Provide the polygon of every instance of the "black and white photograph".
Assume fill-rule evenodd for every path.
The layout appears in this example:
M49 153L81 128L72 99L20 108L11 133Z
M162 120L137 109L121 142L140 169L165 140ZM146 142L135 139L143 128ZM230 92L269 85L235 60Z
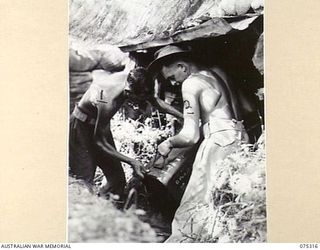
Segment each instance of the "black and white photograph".
M67 229L68 243L267 243L266 167L265 125L264 64L264 0L69 0L69 82L68 167L68 210Z

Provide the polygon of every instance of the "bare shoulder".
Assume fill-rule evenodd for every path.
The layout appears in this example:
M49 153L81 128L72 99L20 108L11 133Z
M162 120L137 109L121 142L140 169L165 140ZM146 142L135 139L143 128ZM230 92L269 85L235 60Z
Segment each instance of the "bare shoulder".
M201 81L196 75L192 75L184 81L182 85L182 91L185 92L195 94L199 93L202 89L202 86Z
M111 89L119 87L122 88L124 87L127 76L128 75L124 72L122 70L121 72L111 73L107 71L103 70L95 70L92 72L93 80L93 84L103 89Z

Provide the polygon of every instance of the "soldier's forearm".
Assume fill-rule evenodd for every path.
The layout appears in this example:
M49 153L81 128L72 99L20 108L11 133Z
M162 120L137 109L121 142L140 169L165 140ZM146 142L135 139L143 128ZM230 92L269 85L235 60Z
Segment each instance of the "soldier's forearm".
M158 98L154 98L152 101L153 104L162 112L170 114L178 118L183 119L183 114L181 112L174 108L164 101Z
M96 145L105 153L114 158L131 165L134 159L128 157L120 153L110 144L104 139L100 140L98 140L96 141Z
M169 138L168 140L173 148L179 148L191 146L197 143L199 139L195 136L192 136L187 134L183 134L182 130L180 133L174 136Z

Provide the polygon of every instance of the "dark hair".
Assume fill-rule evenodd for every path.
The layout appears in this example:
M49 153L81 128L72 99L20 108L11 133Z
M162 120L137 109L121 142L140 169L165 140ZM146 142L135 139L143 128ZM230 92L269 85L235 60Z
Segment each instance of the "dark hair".
M154 90L153 81L151 76L149 72L145 68L141 67L137 67L130 71L127 80L133 92L139 94L143 92L144 92L148 95L153 95Z

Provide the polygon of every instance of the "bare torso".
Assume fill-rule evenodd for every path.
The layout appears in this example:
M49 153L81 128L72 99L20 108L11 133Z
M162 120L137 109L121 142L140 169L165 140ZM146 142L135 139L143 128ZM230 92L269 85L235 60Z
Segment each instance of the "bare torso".
M78 105L83 110L89 115L93 117L97 117L97 107L100 105L104 105L106 108L103 110L107 111L103 113L103 120L110 120L113 116L118 110L123 103L124 99L122 95L125 85L127 74L123 72L120 72L111 74L103 70L96 70L92 72L93 80L92 84L83 96L80 101Z
M193 75L197 77L198 83L201 84L201 91L199 95L200 109L200 117L203 124L207 122L211 119L217 118L228 119L233 119L235 118L233 113L232 106L229 99L230 94L229 94L228 90L222 80L216 77L207 71L201 71ZM215 100L211 97L218 94L220 99Z

